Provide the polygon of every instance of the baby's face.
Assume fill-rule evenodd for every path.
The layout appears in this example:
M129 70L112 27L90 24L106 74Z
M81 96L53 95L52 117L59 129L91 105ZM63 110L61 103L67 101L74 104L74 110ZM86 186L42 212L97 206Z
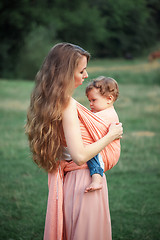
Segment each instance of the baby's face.
M103 110L109 107L108 101L107 97L103 96L100 94L98 89L94 88L88 92L88 97L87 95L89 102L90 100L90 105L91 111L95 113Z

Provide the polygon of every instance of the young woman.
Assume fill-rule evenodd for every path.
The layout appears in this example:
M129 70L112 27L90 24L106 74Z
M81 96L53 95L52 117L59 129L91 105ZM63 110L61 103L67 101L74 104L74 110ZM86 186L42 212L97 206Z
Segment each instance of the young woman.
M112 123L108 130L103 121L89 111L73 99L72 96L74 89L81 85L88 76L86 69L90 54L78 46L68 43L61 43L54 46L50 51L37 75L35 87L31 96L31 101L28 113L28 118L26 128L34 161L48 172L48 177L49 191L44 236L44 240L55 240L59 239L70 240L80 240L84 239L91 240L111 240L111 226L108 199L108 193L106 179L104 175L102 185L102 190L93 192L85 193L85 189L91 181L90 173L86 163L87 161L102 151L102 157L107 167L107 161L105 157L105 147L114 140L122 137L123 129L121 123L117 125ZM72 158L72 161L65 161L67 154L63 154L65 147Z

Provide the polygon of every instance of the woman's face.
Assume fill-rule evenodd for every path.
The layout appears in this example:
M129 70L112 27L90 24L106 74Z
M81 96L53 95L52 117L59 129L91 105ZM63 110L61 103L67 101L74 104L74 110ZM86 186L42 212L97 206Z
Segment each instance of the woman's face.
M86 70L87 64L87 58L86 56L82 56L79 61L77 68L75 70L74 74L75 84L75 88L76 88L83 83L84 79L88 77L88 74Z

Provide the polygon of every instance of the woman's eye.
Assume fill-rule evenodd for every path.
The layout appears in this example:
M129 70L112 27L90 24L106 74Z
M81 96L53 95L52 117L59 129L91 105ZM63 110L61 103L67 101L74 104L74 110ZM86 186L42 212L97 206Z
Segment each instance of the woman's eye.
M79 72L82 74L83 74L83 71Z

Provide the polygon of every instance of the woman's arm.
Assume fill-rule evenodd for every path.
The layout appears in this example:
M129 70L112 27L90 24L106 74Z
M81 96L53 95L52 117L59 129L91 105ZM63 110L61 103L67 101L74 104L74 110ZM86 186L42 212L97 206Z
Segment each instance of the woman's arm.
M109 131L104 137L97 141L91 144L85 145L84 146L83 142L80 129L79 121L77 112L77 108L75 100L71 98L70 102L66 109L64 111L62 120L64 133L68 149L73 161L78 165L81 165L89 160L97 154L110 143L114 140L120 138L121 138L123 131L122 124L112 124L109 129Z

